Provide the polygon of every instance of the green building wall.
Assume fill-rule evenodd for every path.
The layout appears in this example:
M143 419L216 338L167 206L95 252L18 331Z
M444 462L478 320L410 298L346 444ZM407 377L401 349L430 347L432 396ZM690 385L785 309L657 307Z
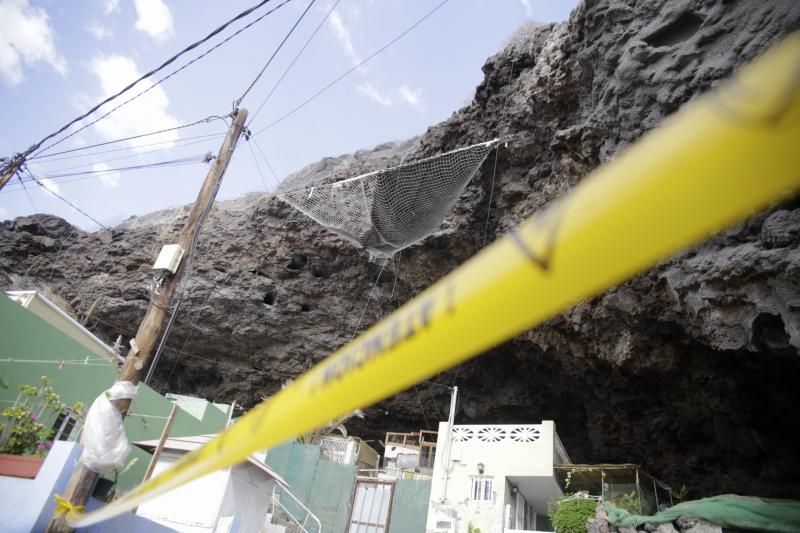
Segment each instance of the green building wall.
M118 374L117 364L99 358L88 349L0 292L0 376L9 388L0 389L0 409L11 405L17 397L19 384L38 385L41 376L45 375L52 379L54 388L64 402L70 405L80 400L89 407L96 397L113 384ZM124 423L129 442L159 439L174 403L146 385L141 384ZM170 436L175 437L217 433L225 427L229 414L209 401L201 420L179 408ZM132 467L118 477L117 492L129 490L140 483L152 455L134 445L127 462L136 459Z
M412 480L400 479L395 482L392 503L390 524L388 533L421 533L425 531L431 488L431 480Z
M0 404L4 407L10 406L17 397L19 385L27 384L37 386L42 375L52 379L54 388L65 403L70 404L81 401L89 405L95 397L113 383L118 372L116 364L103 360L86 348L0 292L0 376L9 388L0 390ZM86 364L75 364L75 361L84 361L88 357ZM61 366L60 361L68 361Z
M346 465L322 460L319 446L290 442L269 450L266 460L267 465L286 480L292 493L306 505L320 519L323 533L343 533L346 529L349 516L349 508L357 470L356 465ZM290 511L300 516L299 510L287 505Z

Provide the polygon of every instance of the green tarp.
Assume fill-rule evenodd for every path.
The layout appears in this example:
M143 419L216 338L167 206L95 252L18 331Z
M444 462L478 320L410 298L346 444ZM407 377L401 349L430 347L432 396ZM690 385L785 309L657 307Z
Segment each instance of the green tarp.
M721 495L713 497L681 503L651 516L634 515L607 502L603 504L607 512L611 524L618 527L635 527L646 523L655 524L671 522L682 516L701 519L722 526L762 531L796 533L800 530L800 501L779 499L771 499L733 495Z

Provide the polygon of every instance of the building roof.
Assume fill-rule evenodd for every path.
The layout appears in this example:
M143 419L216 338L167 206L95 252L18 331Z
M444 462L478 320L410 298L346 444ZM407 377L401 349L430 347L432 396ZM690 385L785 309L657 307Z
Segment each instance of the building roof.
M170 438L165 441L164 450L184 451L188 452L196 450L217 436L213 434L202 435L181 437ZM249 463L257 467L266 474L271 477L284 486L289 487L289 484L278 474L272 470L265 464L252 455L247 458ZM153 449L157 447L159 439L134 442L134 444L144 449Z

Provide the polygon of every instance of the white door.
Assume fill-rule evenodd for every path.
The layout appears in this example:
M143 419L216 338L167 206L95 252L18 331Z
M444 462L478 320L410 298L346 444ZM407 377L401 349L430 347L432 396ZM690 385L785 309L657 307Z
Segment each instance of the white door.
M393 482L368 481L358 480L356 484L348 531L350 533L384 533L388 531L390 507L391 507Z

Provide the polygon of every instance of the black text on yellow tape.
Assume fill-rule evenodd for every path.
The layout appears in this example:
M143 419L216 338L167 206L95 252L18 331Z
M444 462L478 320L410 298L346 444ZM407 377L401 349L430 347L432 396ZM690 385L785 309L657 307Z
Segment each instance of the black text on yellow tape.
M111 517L207 473L239 462L255 451L279 444L356 408L367 406L471 357L539 323L584 298L593 296L800 188L800 34L795 34L715 91L691 103L616 159L582 181L570 194L490 246L276 395L248 412L236 424L165 471L104 508L68 521L73 526L86 526Z

